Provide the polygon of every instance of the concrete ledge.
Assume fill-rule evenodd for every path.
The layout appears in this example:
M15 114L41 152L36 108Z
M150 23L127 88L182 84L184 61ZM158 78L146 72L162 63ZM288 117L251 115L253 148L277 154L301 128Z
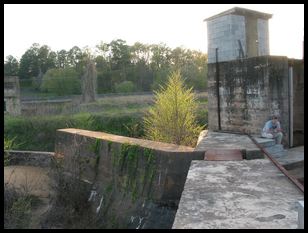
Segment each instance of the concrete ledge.
M48 167L50 166L52 161L55 157L54 158L55 153L53 152L32 151L22 151L10 150L4 152L8 153L9 160L9 165L22 165L29 166L44 167Z
M64 132L72 134L77 134L83 136L99 139L105 140L113 142L124 143L137 144L137 145L151 149L157 149L161 151L168 152L190 152L194 151L194 148L185 146L181 146L174 144L165 143L147 140L128 137L111 134L106 133L102 132L91 131L79 129L72 128L69 128L65 129L60 129L56 131L63 132Z

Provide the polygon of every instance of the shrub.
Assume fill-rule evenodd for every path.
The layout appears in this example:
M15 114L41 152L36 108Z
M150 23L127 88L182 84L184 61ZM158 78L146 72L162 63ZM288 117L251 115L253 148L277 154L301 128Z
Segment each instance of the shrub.
M118 84L115 84L115 91L118 93L125 93L134 92L136 89L135 84L134 86L133 82L129 81L124 81Z
M11 139L4 137L4 166L8 166L10 162L9 154L8 150L11 150L13 147L14 142L15 138Z
M198 136L203 127L197 125L196 120L197 102L191 87L190 89L185 88L185 87L179 71L171 72L166 88L161 86L159 91L155 91L154 104L150 109L144 119L145 134L148 139L153 140L190 146L194 146L196 144Z
M54 68L47 71L45 75L43 77L41 88L42 91L56 93L54 94L61 95L80 94L81 92L81 88L80 79L78 78L78 74L73 68L69 68L61 69Z
M8 184L4 184L4 227L5 229L28 228L30 224L31 218L31 211L35 201L35 197L32 196L26 193L16 189L16 188Z

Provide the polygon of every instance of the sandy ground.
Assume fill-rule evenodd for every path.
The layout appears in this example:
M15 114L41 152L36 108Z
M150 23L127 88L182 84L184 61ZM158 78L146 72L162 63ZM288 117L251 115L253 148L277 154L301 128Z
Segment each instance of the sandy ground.
M40 229L41 227L40 221L41 221L43 215L47 212L50 207L50 198L53 194L50 186L50 179L48 175L48 169L44 168L28 166L5 166L4 169L4 183L7 183L17 188L27 192L39 198L40 204L32 210L32 216L30 226L31 229Z

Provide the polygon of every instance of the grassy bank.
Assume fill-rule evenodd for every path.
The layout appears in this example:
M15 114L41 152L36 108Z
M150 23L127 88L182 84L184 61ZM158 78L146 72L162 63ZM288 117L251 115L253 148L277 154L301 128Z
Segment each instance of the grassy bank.
M141 98L136 96L130 97L105 98L101 99L95 103L80 106L76 114L48 115L43 115L27 117L16 117L5 115L4 120L4 137L10 139L15 138L11 149L26 150L49 151L54 151L55 136L57 129L66 128L77 128L96 131L101 131L114 134L133 137L143 137L143 131L142 118L152 102L152 97ZM203 96L198 96L199 108L197 119L201 125L207 124L207 99Z

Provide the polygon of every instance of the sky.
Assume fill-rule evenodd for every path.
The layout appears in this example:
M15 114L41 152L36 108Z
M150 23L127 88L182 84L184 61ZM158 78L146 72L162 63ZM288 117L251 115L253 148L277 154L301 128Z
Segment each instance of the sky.
M168 47L173 48L180 46L184 48L192 49L207 53L207 27L204 19L234 7L241 7L272 14L274 15L269 21L270 55L277 55L300 59L303 55L304 25L304 4L92 4L86 5L74 4L4 4L4 58L11 54L19 60L23 54L33 43L46 44L54 51L63 49L68 50L76 45L81 48L86 46L93 48L102 41L108 43L115 39L124 39L129 46L138 41L145 44L152 44L165 43Z

